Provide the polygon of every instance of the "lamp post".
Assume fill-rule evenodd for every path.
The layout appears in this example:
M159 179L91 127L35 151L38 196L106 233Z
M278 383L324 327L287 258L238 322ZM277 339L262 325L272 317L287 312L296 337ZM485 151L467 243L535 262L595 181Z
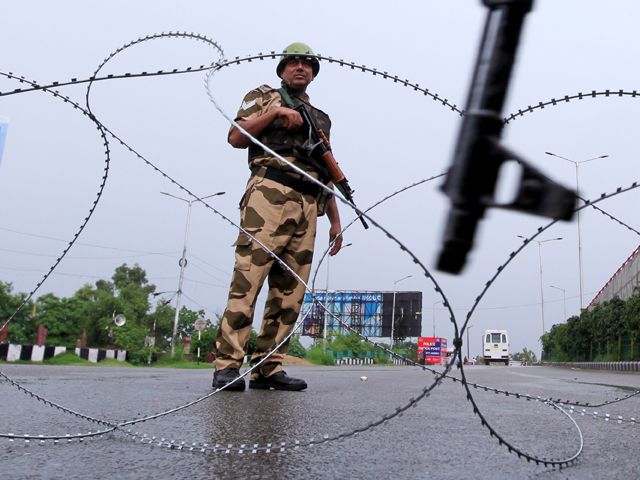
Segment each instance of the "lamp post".
M396 284L401 281L406 279L412 277L412 275L410 275L395 281L394 284L393 298L392 307L392 314L391 331L390 346L390 350L393 351L393 341L394 333L395 311L396 289Z
M564 321L568 320L567 319L566 310L566 292L564 289L550 285L551 288L557 289L562 291L563 293L563 297L564 315Z
M543 283L543 269L541 244L551 241L563 240L559 236L558 238L543 240L542 241L534 240L538 244L539 248L540 277L541 298L542 320L543 330L543 334L546 333L545 320L544 296ZM526 238L521 236L517 236L521 238Z
M582 252L581 229L581 210L578 210L577 214L578 226L578 235L579 257L580 294L580 305L581 311L584 307L584 296L583 273L583 259ZM579 199L580 197L579 174L579 164L608 157L608 155L605 155L580 161L574 161L556 154L549 152L544 152L548 155L556 157L574 164L576 171L576 194Z
M331 256L327 255L327 272L326 281L325 304L324 318L323 335L323 353L326 353L327 333L328 310L329 298L329 273L330 257ZM341 250L348 247L352 245L352 243L347 244L343 246L342 245Z
M467 360L470 360L469 342L469 331L473 326L474 325L469 325L466 330L467 338Z
M171 355L175 355L175 345L177 333L177 329L181 299L184 270L186 263L186 254L189 228L191 209L193 202L220 195L222 195L226 192L220 192L193 200L187 200L170 194L165 192L159 192L165 195L175 198L188 203L188 212L185 232L185 236L182 256L179 262L180 266L180 273L178 290L177 295L176 310L174 320L171 348Z
M433 304L433 336L435 339L435 331L436 333L435 324L435 306L440 303L443 303L443 301L439 301L434 303Z

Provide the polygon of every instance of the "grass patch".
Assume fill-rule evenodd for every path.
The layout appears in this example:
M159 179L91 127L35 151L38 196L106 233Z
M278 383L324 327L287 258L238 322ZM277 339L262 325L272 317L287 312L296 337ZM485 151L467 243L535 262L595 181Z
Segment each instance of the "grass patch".
M133 365L128 362L124 362L111 358L106 358L102 360L96 365L100 366L111 367L134 367L134 365Z
M98 364L90 362L79 357L74 352L63 352L63 353L43 361L29 361L19 360L12 362L0 361L0 364L17 365L43 365L66 366L98 366L121 367L131 367L132 365L127 362L121 362L114 359L104 359L100 362Z
M194 361L192 362L187 360L182 353L176 353L173 357L168 353L159 358L157 362L153 363L151 367L184 369L213 369L215 365L204 362L198 363Z
M73 352L64 352L44 361L44 365L70 366L94 366L97 365L86 360L82 359Z
M379 357L378 356L376 363L376 365L381 366L393 366L395 365L388 355L383 355Z
M190 362L186 360L176 361L171 362L167 361L159 361L151 365L151 367L165 368L188 369L213 369L215 365L204 362L200 362L200 365L196 362Z
M45 363L38 361L32 361L18 360L10 362L9 362L5 360L1 360L0 363L2 365L42 365Z
M328 353L324 353L322 347L318 346L313 346L307 353L305 360L306 360L315 365L322 365L333 366L335 365L335 361L332 354Z

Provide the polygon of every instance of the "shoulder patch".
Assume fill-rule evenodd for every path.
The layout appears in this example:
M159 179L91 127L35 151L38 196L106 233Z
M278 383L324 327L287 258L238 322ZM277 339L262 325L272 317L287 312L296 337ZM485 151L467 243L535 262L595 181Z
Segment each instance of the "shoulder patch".
M249 109L255 105L257 100L257 99L254 98L254 99L248 102L246 101L247 100L243 101L241 108L245 111Z
M257 88L263 93L267 93L273 90L271 87L265 84L264 84Z

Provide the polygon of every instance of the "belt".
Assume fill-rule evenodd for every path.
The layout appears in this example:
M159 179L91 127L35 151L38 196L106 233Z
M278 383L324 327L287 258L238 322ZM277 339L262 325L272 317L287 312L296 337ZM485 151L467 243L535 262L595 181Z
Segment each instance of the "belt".
M311 182L298 179L280 170L264 167L256 166L251 169L252 176L256 175L261 172L260 176L276 182L293 189L300 193L317 197L321 190L321 188L315 184Z

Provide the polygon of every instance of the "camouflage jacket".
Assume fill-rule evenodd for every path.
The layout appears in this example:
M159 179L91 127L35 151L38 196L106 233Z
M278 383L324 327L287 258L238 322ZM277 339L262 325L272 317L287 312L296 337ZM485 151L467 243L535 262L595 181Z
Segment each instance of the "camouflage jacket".
M256 138L260 141L292 163L315 178L320 180L320 172L310 161L302 146L308 139L308 128L302 127L296 131L287 130L284 126L281 119L276 119ZM267 85L263 85L247 93L239 110L235 122L254 119L273 109L284 105L285 103L277 89L273 89ZM265 166L289 172L293 171L288 165L284 164L260 147L252 143L249 147L249 169L258 166ZM322 130L329 140L330 134L331 122L327 114L309 104L309 98L306 93L299 96L290 91L288 91L295 106L305 103L315 121L318 128Z

